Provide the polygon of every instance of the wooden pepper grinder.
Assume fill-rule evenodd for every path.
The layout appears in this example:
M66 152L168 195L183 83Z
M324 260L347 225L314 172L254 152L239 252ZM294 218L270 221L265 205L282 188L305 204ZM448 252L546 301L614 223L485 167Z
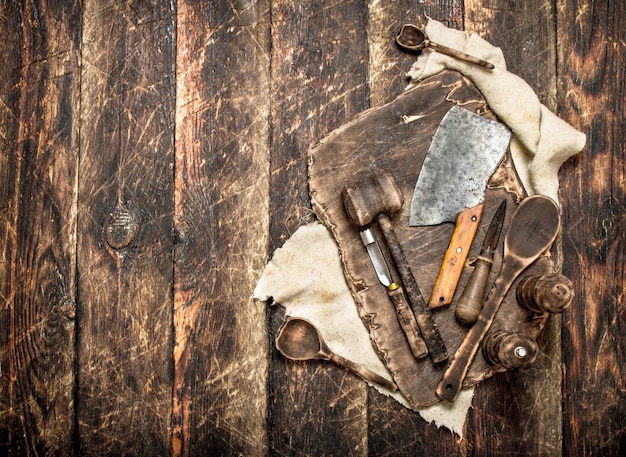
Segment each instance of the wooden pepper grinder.
M564 312L572 303L574 296L573 284L569 279L561 274L556 273L552 273L541 276L529 276L520 282L517 289L517 301L531 311L539 313L547 312L555 314Z
M520 368L524 368L533 364L536 359L538 351L538 346L534 339L527 335L522 333L513 333L500 330L493 332L486 336L483 346L483 354L486 360L492 365L502 367L506 369Z

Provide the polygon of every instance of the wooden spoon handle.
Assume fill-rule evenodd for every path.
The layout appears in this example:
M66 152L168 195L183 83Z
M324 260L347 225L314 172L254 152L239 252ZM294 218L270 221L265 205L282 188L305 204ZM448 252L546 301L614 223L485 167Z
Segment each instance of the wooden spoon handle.
M464 61L479 65L488 69L494 69L495 67L493 64L484 60L468 54L462 52L456 49L452 48L427 40L425 42L426 45L439 52L446 55L457 58Z
M451 363L445 372L436 389L436 394L441 398L451 402L455 400L462 387L463 382L479 348L482 341L489 330L495 318L497 312L506 294L517 276L521 270L516 271L505 265L500 273L485 302L477 320L470 329L457 351Z
M330 358L331 361L344 368L348 369L367 381L373 382L394 392L398 390L397 385L393 382L358 364L337 354L333 353Z

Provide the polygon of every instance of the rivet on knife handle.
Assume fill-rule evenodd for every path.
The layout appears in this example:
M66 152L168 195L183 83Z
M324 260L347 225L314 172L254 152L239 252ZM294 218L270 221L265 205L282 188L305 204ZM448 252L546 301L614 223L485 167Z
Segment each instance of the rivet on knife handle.
M550 247L556 238L560 225L559 209L550 198L537 195L523 200L512 217L504 243L504 254L501 268L497 278L483 306L478 319L470 329L457 351L451 363L445 372L436 389L436 394L441 398L448 401L455 401L482 341L492 325L498 310L506 294L517 277L544 252Z
M459 213L454 231L452 235L429 299L428 304L431 309L434 309L448 305L451 303L466 260L474 238L480 223L484 207L483 203Z

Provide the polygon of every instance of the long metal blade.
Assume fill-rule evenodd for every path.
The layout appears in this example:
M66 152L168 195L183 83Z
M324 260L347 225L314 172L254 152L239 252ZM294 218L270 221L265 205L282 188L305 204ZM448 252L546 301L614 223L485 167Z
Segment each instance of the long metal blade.
M366 248L379 280L383 285L388 286L392 283L391 273L390 272L384 257L373 232L370 228L360 231L361 240Z
M447 221L454 222L459 212L484 202L484 193L488 179L492 175L506 150L510 139L510 131L504 124L484 118L460 107L454 106L446 113L434 135L415 187L410 208L409 224L413 226L436 225Z

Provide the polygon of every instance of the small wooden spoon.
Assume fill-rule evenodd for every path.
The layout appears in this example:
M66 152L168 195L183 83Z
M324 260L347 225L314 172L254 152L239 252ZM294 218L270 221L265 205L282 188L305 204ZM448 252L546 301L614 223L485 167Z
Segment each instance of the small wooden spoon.
M453 360L445 372L436 389L436 394L441 398L448 401L455 401L480 345L492 324L503 300L514 281L524 269L531 264L552 245L558 233L560 225L560 216L558 207L550 198L538 195L524 198L511 218L504 243L504 254L500 271L477 319L458 349Z
M316 359L321 360L331 361L354 372L366 380L380 385L391 391L397 391L398 389L394 383L372 371L331 351L326 344L318 330L312 323L305 319L301 318L290 318L283 324L278 333L276 340L276 347L286 358L299 361Z

